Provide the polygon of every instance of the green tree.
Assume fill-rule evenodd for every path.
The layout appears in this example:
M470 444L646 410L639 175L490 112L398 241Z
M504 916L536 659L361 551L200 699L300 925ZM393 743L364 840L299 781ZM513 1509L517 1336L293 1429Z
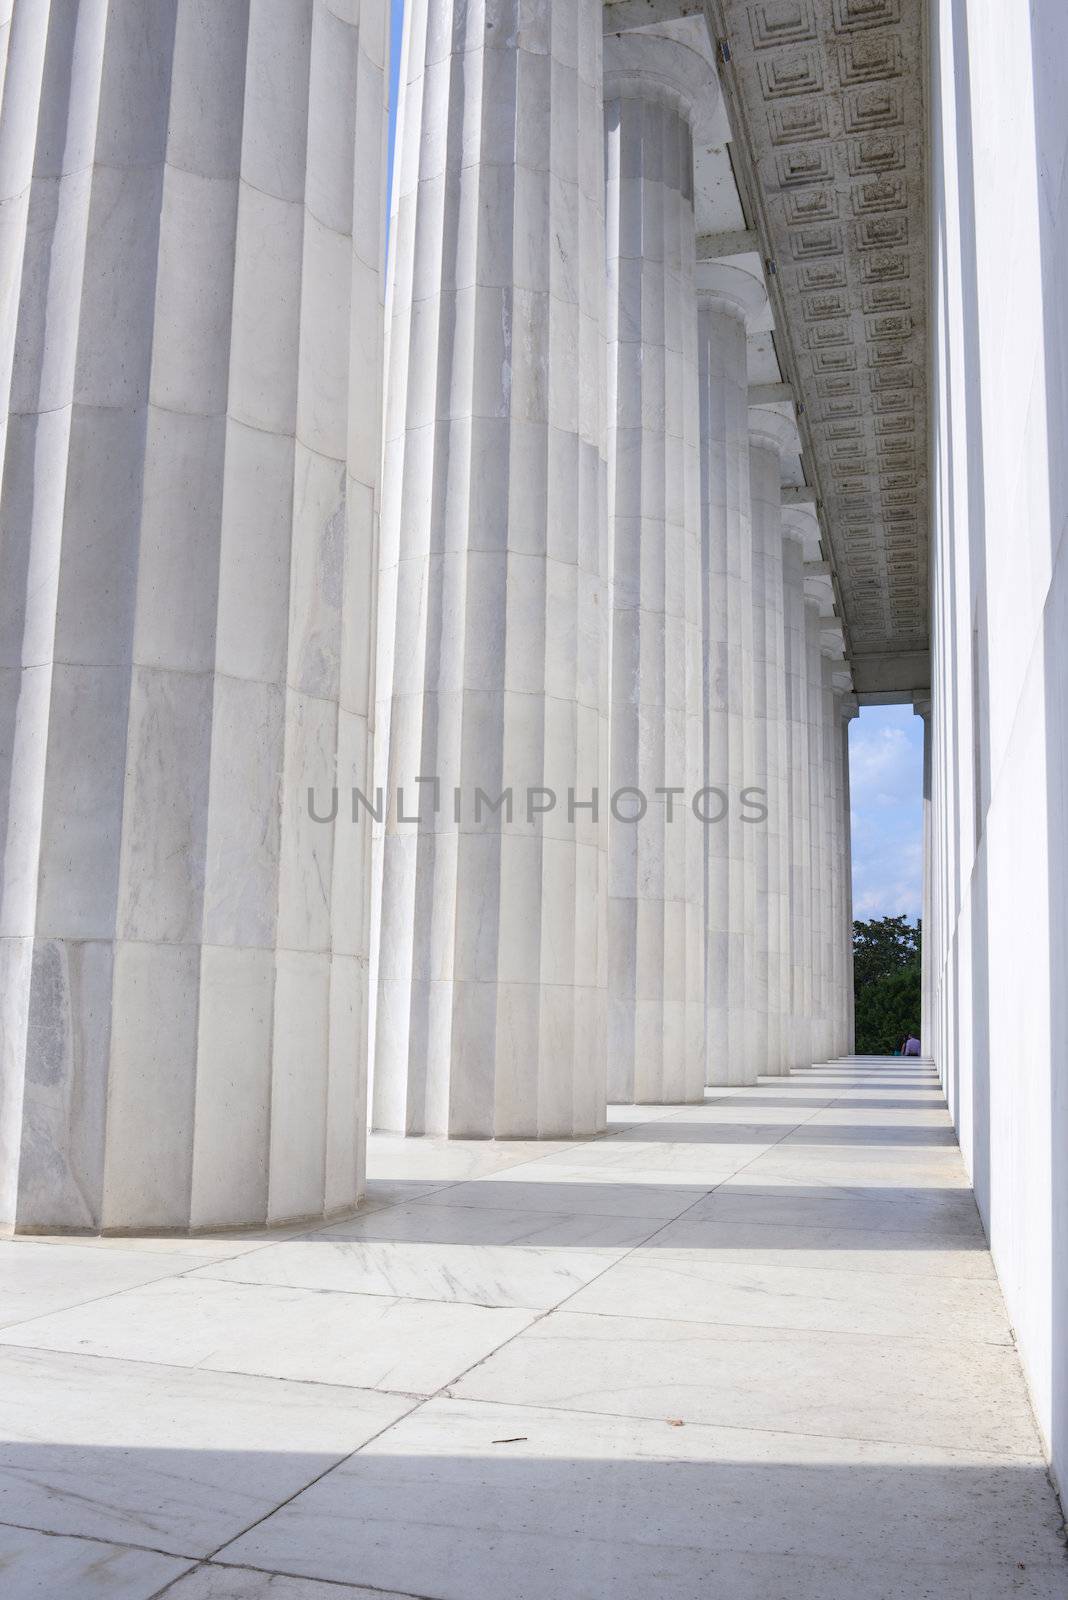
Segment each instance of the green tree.
M853 925L856 1043L857 1052L863 1054L888 1054L899 1048L906 1034L919 1034L921 982L920 971L921 925L911 926L903 915L864 922L856 920Z

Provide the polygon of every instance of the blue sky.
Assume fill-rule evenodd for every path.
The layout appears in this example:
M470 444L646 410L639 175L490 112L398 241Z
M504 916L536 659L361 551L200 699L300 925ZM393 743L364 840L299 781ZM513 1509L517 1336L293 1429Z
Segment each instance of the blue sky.
M392 194L392 176L398 96L403 18L403 0L392 0L391 13L391 49L389 107L389 158L387 196ZM387 216L390 209L387 201Z
M907 707L866 708L850 726L854 916L864 920L904 912L912 921L919 917L921 902L922 824L922 721ZM399 69L403 0L392 0L392 31L390 156L391 161Z
M853 863L854 918L864 920L903 913L915 921L921 911L923 722L908 706L866 707L850 725L850 763Z

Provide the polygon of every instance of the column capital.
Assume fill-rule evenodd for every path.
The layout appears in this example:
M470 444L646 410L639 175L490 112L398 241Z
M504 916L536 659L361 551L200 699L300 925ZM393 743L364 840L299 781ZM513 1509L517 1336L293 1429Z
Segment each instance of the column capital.
M676 40L657 35L628 32L619 34L606 34L604 41L604 101L625 97L663 100L672 105L690 125L695 141L715 142L721 104L721 91L715 71L706 58L690 47Z
M761 407L750 407L748 414L750 443L776 451L782 460L801 454L801 444L794 418L779 411Z
M735 313L751 326L767 312L769 303L765 286L758 276L738 266L715 261L698 261L695 281L699 306L708 305L721 306Z
M843 691L836 691L836 695L839 699L838 710L841 719L847 723L859 716L859 703L856 694Z
M926 720L930 714L932 704L930 690L914 691L912 702L914 714Z
M818 549L820 538L820 527L818 515L815 506L808 504L790 504L784 503L781 512L782 530L784 539L790 537L800 541L805 552L806 560L813 559Z

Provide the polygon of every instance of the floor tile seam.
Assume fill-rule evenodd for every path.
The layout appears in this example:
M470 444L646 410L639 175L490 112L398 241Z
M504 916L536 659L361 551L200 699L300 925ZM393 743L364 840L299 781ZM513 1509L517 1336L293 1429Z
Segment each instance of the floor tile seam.
M50 1312L40 1313L35 1316L16 1320L10 1323L0 1323L0 1334L24 1326L45 1316L57 1315L62 1313L79 1311L89 1306L124 1295L134 1290L148 1287L153 1283L186 1276L186 1272L161 1274L158 1278L152 1278L143 1283L126 1285L120 1288L114 1288L97 1295L91 1295L83 1300L76 1300L71 1305L54 1307ZM200 1268L190 1268L189 1273Z
M342 1289L261 1283L226 1278L205 1280L226 1285L237 1283L241 1288L290 1290L313 1295L359 1296L401 1305L459 1307L524 1314L533 1319L523 1328L517 1329L503 1343L527 1333L534 1324L550 1314L566 1309L572 1300L599 1281L602 1276L645 1247L638 1244L624 1256L550 1306L528 1306L410 1295L385 1294L367 1289ZM33 1324L62 1313L47 1313L0 1331L0 1354L7 1350L21 1350L30 1353L133 1363L182 1371L232 1372L236 1376L258 1376L270 1381L317 1383L328 1386L405 1394L411 1391L387 1391L372 1385L338 1385L324 1379L283 1378L276 1374L255 1374L243 1369L209 1367L202 1362L178 1363L134 1355L117 1355L31 1343L5 1336L20 1330L32 1330ZM633 1310L625 1313L580 1310L575 1314L613 1318L631 1317L638 1320L680 1322L695 1326L749 1328L795 1334L840 1334L845 1337L900 1339L942 1347L939 1340L926 1340L923 1335L845 1330L828 1327L798 1328L774 1323L724 1322L675 1314L670 1317ZM999 1305L1005 1306L998 1280L945 1275L874 1272L866 1268L797 1266L785 1270L805 1272L836 1272L848 1277L863 1273L876 1278L912 1279L924 1283L945 1280L957 1283L992 1284L998 1289ZM1015 1340L1006 1314L1006 1340L977 1339L959 1330L953 1336L967 1343L992 1348L1015 1348ZM667 1253L669 1247L656 1253L666 1265L684 1265L679 1256ZM495 1346L482 1361L502 1346ZM646 1264L656 1265L655 1258Z
M531 1220L545 1219L543 1226L547 1228L553 1223L572 1221L610 1223L618 1220L638 1224L655 1223L659 1226L663 1219L650 1213L576 1211L562 1207L543 1211L524 1208L516 1199L511 1205L458 1205L452 1208L476 1217L491 1218L501 1213L518 1213ZM542 1243L525 1236L510 1240L488 1240L473 1242L465 1240L406 1240L402 1238L328 1238L320 1241L327 1244L352 1245L364 1243L382 1246L389 1245L416 1244L449 1248L537 1250L562 1249L577 1251L631 1248L630 1244ZM195 1270L206 1273L213 1262ZM449 1207L433 1207L430 1215ZM702 1191L698 1198L704 1198L709 1191ZM424 1202L409 1202L421 1206ZM698 1188L697 1184L683 1187Z
M556 1211L550 1208L542 1212L530 1212L531 1215L603 1217L607 1219L623 1218L643 1222L647 1220L660 1221L658 1217L652 1217L650 1213L619 1211L596 1212L581 1210ZM452 1203L455 1209L469 1210L481 1214L492 1214L497 1211L518 1210L525 1209L516 1201L498 1206L484 1203L466 1202L458 1200ZM419 1206L430 1205L430 1199L423 1199L410 1201L405 1203ZM701 1190L697 1198L703 1198L711 1191ZM700 1185L681 1185L678 1187L700 1188ZM687 1209L692 1202L688 1200L681 1209Z
M353 1450L346 1452L261 1515L200 1558L211 1563L226 1549L283 1510L295 1500L350 1460L369 1444L373 1442L399 1423L406 1420L422 1407L432 1395L419 1398L398 1417L391 1419Z
M341 1295L363 1295L371 1298L425 1304L472 1306L480 1309L522 1311L534 1313L555 1309L556 1303L547 1307L464 1299L455 1299L409 1293L400 1295L394 1290L385 1291L362 1287L355 1289L325 1289L308 1285L258 1283L254 1280L223 1278L209 1281L237 1283L250 1287L300 1289L312 1293L335 1293ZM569 1250L573 1247L553 1246L502 1246L494 1248L508 1249ZM593 1282L618 1261L612 1261L588 1282ZM639 1246L626 1248L618 1259L626 1255ZM568 1297L587 1285L583 1284L568 1292ZM622 1247L591 1247L599 1251Z
M341 1461L336 1462L297 1493L301 1494L363 1451L372 1443L386 1434L393 1428L406 1421L430 1401L437 1398L451 1398L449 1391L452 1385L458 1383L480 1366L492 1355L496 1355L537 1321L548 1314L554 1307L548 1307L533 1313L533 1320L524 1327L519 1329L470 1364L431 1393L418 1398L415 1404L362 1443ZM242 1538L254 1527L267 1520L265 1516L210 1554L209 1560L217 1556L238 1538ZM298 1496L294 1495L276 1507L269 1515L273 1515ZM418 1600L433 1600L433 1597L418 1597Z
M321 1296L344 1295L362 1295L369 1298L403 1304L473 1305L480 1309L530 1311L538 1308L503 1306L463 1300L439 1299L364 1289L348 1289L268 1282L224 1276L220 1277L206 1274L200 1278L189 1277L184 1279L195 1286L201 1282L226 1286L235 1285L243 1289L282 1290L300 1294ZM96 1304L106 1299L118 1299L153 1287L155 1283L170 1280L164 1279L124 1288L93 1300L51 1310L8 1324L0 1324L0 1350L11 1344L6 1336L52 1317L80 1311L90 1304ZM567 1247L540 1247L545 1248L571 1248ZM527 1245L516 1248L533 1248Z
M299 1583L312 1583L334 1588L344 1593L361 1592L381 1596L383 1600L448 1600L445 1596L420 1593L410 1590L384 1589L366 1582L352 1582L348 1579L329 1578L309 1573L296 1573L276 1568L264 1567L241 1561L217 1561L212 1557L198 1559L191 1573L214 1568L219 1573L247 1572L275 1578L289 1579ZM174 1592L176 1586L192 1574L188 1571L168 1581L164 1587L154 1592L147 1600L164 1600L167 1594Z
M771 1560L786 1557L794 1561L801 1560L825 1568L829 1565L839 1567L850 1561L855 1565L858 1558L827 1556L826 1552L814 1550L798 1555L795 1547L785 1546L781 1549L738 1551L730 1541L730 1533L725 1533L724 1542L711 1546L689 1542L684 1538L669 1545L655 1534L644 1535L642 1523L632 1523L624 1544L635 1549L656 1552L670 1550L674 1553L685 1552L706 1561L709 1557L730 1558L759 1556ZM903 1550L895 1553L895 1560L904 1567L939 1571L960 1570L959 1559L928 1560L911 1556L917 1547L913 1543L907 1547L909 1555ZM619 1530L604 1532L592 1531L587 1527L581 1533L582 1543L587 1546L606 1548L614 1553L620 1548ZM456 1524L443 1513L426 1517L413 1525L421 1530L430 1530L455 1536L458 1531ZM640 1463L662 1466L688 1465L687 1457L658 1455L640 1458ZM254 1569L259 1571L311 1582L321 1581L318 1576L266 1568ZM1058 1565L1052 1557L1035 1564L1038 1570L1058 1570ZM241 1565L228 1562L223 1554L209 1558L209 1563L225 1567ZM392 1589L377 1592L386 1596L404 1595L403 1591ZM1016 1561L1008 1557L1003 1564L1015 1570ZM413 1600L435 1600L434 1596L415 1596ZM357 1579L353 1580L354 1586L368 1587ZM578 1457L569 1459L587 1460L592 1458ZM986 1570L967 1567L963 1570Z
M570 1314L623 1320L671 1322L696 1327L717 1328L814 1337L836 1336L859 1339L868 1342L882 1339L909 1346L925 1345L944 1352L944 1338L937 1339L920 1334L900 1333L836 1327L821 1325L806 1327L757 1322L726 1322L714 1319L701 1319L675 1312L670 1316L633 1310L624 1312L602 1311L580 1307L570 1310L570 1303L581 1290L577 1290L564 1301L545 1309L537 1320L567 1308ZM957 1330L951 1334L957 1345L989 1350L1007 1350L1016 1352L1016 1343L1010 1326L1006 1340L976 1338ZM529 1326L513 1337L519 1337L530 1331Z
M0 1528L5 1527L49 1538L77 1540L81 1542L109 1545L121 1550L127 1550L156 1555L177 1561L188 1561L193 1568L205 1562L204 1556L182 1552L178 1553L141 1542L113 1537L105 1533L86 1533L48 1528L0 1516ZM179 1578L187 1576L188 1571L168 1580L168 1586Z
M681 1316L647 1315L634 1311L618 1312L581 1308L573 1311L562 1304L547 1309L525 1328L512 1335L507 1342L527 1336L536 1325L557 1314L619 1322L633 1321L670 1323L696 1329L706 1329L713 1336L726 1332L776 1335L773 1345L804 1339L814 1340L861 1341L868 1344L884 1339L896 1346L906 1344L912 1348L928 1348L945 1359L945 1338L916 1334L894 1334L881 1331L870 1332L862 1330L818 1327L808 1328L773 1324L728 1322ZM969 1346L987 1350L1015 1352L1015 1344L981 1340L966 1340ZM1012 1365L1019 1372L1018 1358Z
M256 1372L249 1369L206 1365L205 1360L184 1363L131 1354L117 1355L96 1351L76 1350L34 1345L0 1345L0 1354L9 1349L27 1354L57 1357L72 1357L78 1360L134 1366L175 1375L201 1373L209 1376L232 1377L262 1383L271 1383L337 1390L347 1395L383 1396L420 1403L440 1392L441 1388L425 1392L400 1388L390 1388L366 1384L351 1384L323 1378L285 1376L275 1373ZM510 1335L509 1339L527 1330L523 1328Z
M831 1223L824 1225L802 1221L784 1225L802 1231L822 1231L884 1237L936 1241L926 1247L932 1250L954 1247L953 1242L978 1236L965 1233L925 1234L904 1226L893 1228L870 1227L863 1224ZM556 1213L549 1211L537 1214L549 1216L562 1215L612 1219L622 1217L635 1221L675 1222L695 1204L705 1201L719 1190L712 1189L701 1191L694 1199L686 1201L678 1213L666 1218L651 1218L646 1213L574 1211ZM730 1229L755 1228L771 1231L779 1229L781 1224L753 1219L737 1219L712 1215L706 1219L711 1225ZM478 1214L493 1213L498 1210L510 1210L511 1206L474 1205L461 1205L457 1201L457 1208L474 1211ZM983 1245L973 1248L973 1253L991 1256L981 1229L978 1237L983 1237ZM486 1246L486 1248L535 1248L531 1246ZM820 1204L820 1200L802 1200L798 1204ZM570 1246L550 1246L536 1248L573 1248ZM849 1205L850 1201L834 1201L833 1203ZM910 1202L886 1202L905 1205ZM114 1292L126 1293L125 1289Z
M795 1204L820 1203L832 1202L840 1204L856 1203L867 1195L867 1203L893 1207L924 1204L927 1196L942 1194L959 1194L962 1205L965 1197L975 1203L972 1189L957 1191L940 1188L921 1190L916 1194L890 1198L881 1195L876 1201L871 1198L874 1191L869 1187L861 1187L856 1194L838 1195L833 1193L795 1196L783 1194L780 1184L775 1195L762 1197L776 1199L789 1199ZM759 1187L755 1185L744 1185L740 1193L746 1193L755 1197L761 1197ZM810 1185L814 1188L823 1187L829 1190L858 1187L845 1184L829 1183L825 1185ZM717 1190L734 1179L728 1178L716 1186ZM769 1184L763 1187L772 1188L777 1186ZM978 1207L974 1214L979 1217ZM797 1188L805 1187L798 1183Z
M733 1180L740 1172L745 1170L752 1162L745 1164L713 1186L695 1200L690 1206L673 1218L665 1222L662 1227L656 1230L637 1245L630 1248L617 1262L613 1262L594 1278L574 1291L548 1310L558 1310L576 1295L598 1281L609 1271L629 1258L635 1250L647 1247L650 1239L654 1239L668 1227L673 1225L686 1216L696 1206L702 1203L726 1183ZM754 1156L753 1160L760 1159Z
M235 1284L245 1288L279 1289L317 1295L362 1296L373 1299L422 1305L467 1306L488 1310L521 1311L535 1313L556 1307L533 1306L465 1299L453 1299L411 1293L399 1294L394 1290L380 1290L364 1287L351 1289L345 1288L323 1287L308 1284L274 1283L231 1277L206 1277L202 1281L225 1284ZM0 1335L27 1327L32 1323L43 1320L45 1316L60 1315L64 1310L77 1311L84 1308L80 1305L62 1308L0 1329ZM574 1247L560 1246L502 1246L494 1248L535 1249L543 1251L552 1249L570 1250ZM115 1295L101 1297L101 1299L117 1298L134 1290L117 1291ZM599 1252L609 1248L623 1248L599 1246L595 1247ZM0 1337L0 1349L6 1347ZM627 1247L626 1254L630 1253L631 1248L639 1247ZM85 1302L91 1304L98 1302Z
M987 1277L951 1272L919 1272L890 1268L879 1270L870 1267L835 1264L824 1266L806 1263L776 1264L772 1271L824 1272L851 1275L865 1274L871 1277L903 1279L924 1283L943 1282L995 1285L999 1292L999 1300L1004 1303L999 1284L995 1274ZM687 1246L669 1246L654 1247L656 1255L662 1259L679 1261L687 1252ZM744 1270L742 1263L711 1263L729 1270Z
M1008 1451L926 1443L920 1439L912 1441L847 1433L816 1433L803 1429L705 1420L689 1422L682 1418L684 1427L722 1431L803 1438L817 1442L830 1441L880 1445L904 1450L930 1448L944 1453L991 1458L994 1463L1018 1463L1036 1466L1045 1472L1047 1464L1041 1452ZM667 1427L672 1421L643 1413L619 1412L579 1406L562 1406L549 1401L502 1400L486 1396L447 1394L441 1397L456 1404L536 1411L550 1411L561 1417L600 1417L622 1422L654 1422L662 1419ZM668 1457L669 1460L685 1460L685 1457Z

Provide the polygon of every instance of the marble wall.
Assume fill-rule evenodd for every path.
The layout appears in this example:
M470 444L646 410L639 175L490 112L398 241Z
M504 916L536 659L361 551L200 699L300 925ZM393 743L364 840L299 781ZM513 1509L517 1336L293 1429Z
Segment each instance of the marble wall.
M1068 52L1068 13L1056 0L1017 1L998 9L940 0L930 6L933 152L933 403L932 668L928 748L931 868L925 935L925 1028L946 1087L1037 1413L1062 1494L1068 1486L1068 990L1068 561L1064 533L1068 517L1068 301L1065 188L1068 122L1062 75Z

